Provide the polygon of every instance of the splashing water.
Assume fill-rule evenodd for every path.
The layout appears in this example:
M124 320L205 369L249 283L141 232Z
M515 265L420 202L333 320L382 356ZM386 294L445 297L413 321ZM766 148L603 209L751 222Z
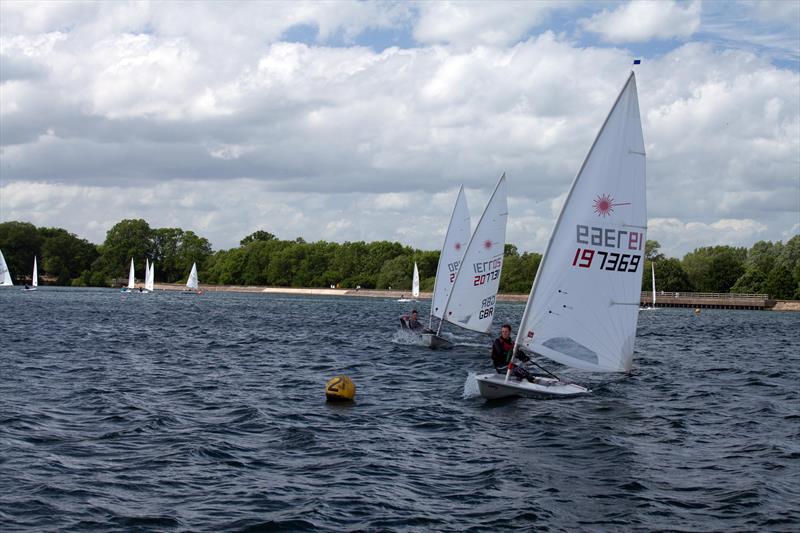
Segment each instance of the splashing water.
M465 380L463 392L463 398L466 399L478 397L480 396L479 388L478 387L476 377L477 374L474 372L468 372L467 376Z
M392 337L392 342L397 344L406 345L411 345L426 346L422 338L419 334L403 329L398 329Z

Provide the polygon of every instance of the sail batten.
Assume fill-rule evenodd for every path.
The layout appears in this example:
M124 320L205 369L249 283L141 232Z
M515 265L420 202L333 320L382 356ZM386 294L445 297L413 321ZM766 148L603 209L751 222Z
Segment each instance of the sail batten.
M645 152L634 76L632 72L596 137L573 182L555 224L534 281L517 337L517 348L534 352L571 367L594 371L628 371L631 365L644 265L644 246L646 239Z

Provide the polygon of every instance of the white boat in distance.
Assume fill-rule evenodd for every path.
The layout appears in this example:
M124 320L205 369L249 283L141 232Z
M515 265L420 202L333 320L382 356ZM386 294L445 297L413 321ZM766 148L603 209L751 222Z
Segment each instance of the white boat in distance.
M193 263L186 285L187 290L182 292L185 294L202 294L202 292L199 288L199 284L196 263Z
M36 291L38 287L38 271L37 260L36 256L34 256L32 276L32 282L31 286L26 285L22 290L27 292Z
M629 372L631 368L640 301L647 219L645 172L645 155L635 78L631 72L573 182L555 225L534 281L522 318L512 356L512 364L519 350L532 356L542 356L570 367L593 372ZM519 395L535 397L571 396L591 392L588 388L562 380L553 375L537 379L535 383L510 379L511 363L507 372L486 374L476 377L480 394L488 399Z
M410 302L415 301L419 296L420 292L419 288L420 284L419 277L419 273L417 264L415 261L414 265L412 283L412 299L408 299L401 296L402 297L396 301L401 302Z
M0 286L13 286L13 283L10 272L4 257L1 250L0 253Z

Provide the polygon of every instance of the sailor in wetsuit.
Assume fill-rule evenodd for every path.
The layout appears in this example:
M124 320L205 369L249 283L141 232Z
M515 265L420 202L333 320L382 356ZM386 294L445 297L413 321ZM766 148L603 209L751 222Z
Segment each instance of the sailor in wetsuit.
M418 313L416 309L411 311L410 317L406 315L401 317L401 323L403 327L415 332L422 333L433 333L433 331L424 326L418 319Z
M493 365L496 371L501 374L505 374L512 356L514 345L511 335L511 326L505 323L501 328L501 334L493 343L491 356ZM513 363L511 375L520 380L525 379L532 383L536 382L535 376L523 367ZM516 355L517 359L523 362L529 361L529 357L519 350Z

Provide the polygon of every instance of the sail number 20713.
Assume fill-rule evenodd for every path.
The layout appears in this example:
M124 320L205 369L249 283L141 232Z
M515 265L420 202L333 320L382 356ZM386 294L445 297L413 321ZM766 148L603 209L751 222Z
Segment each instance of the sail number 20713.
M612 253L598 250L577 248L571 265L583 268L591 268L593 263L600 269L609 271L628 272L636 272L641 260L641 256L637 255L612 252Z

